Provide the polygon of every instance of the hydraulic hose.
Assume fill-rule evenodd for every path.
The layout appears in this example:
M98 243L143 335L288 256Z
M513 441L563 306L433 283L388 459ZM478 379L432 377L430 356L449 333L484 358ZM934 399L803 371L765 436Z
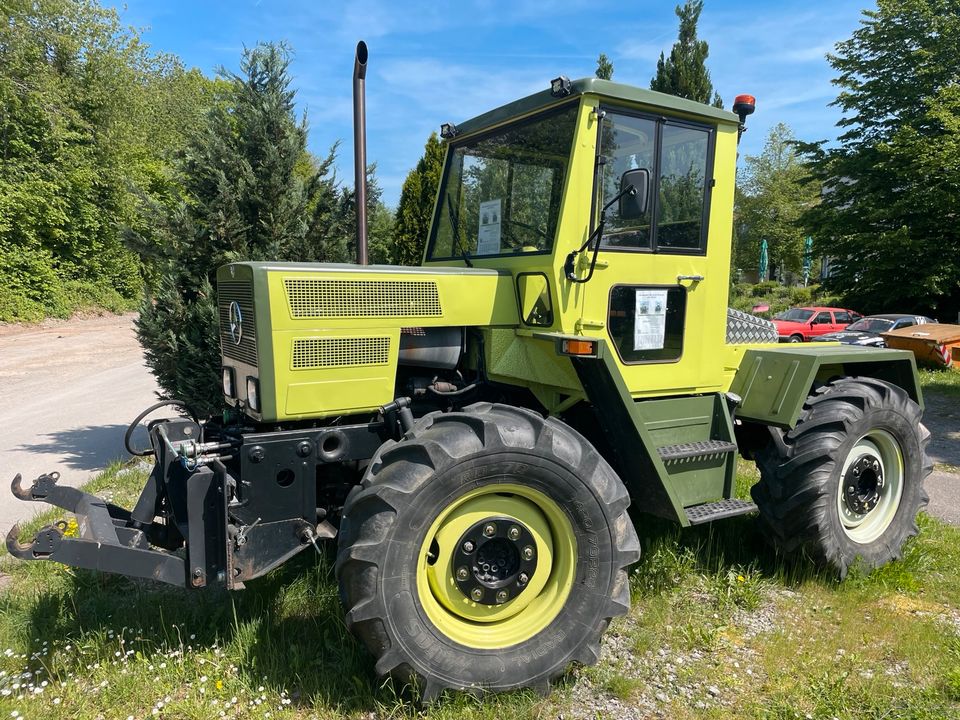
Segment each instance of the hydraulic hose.
M143 419L151 413L160 408L168 406L178 407L187 412L191 419L199 425L199 421L198 416L191 406L184 401L175 399L171 399L158 402L152 405L139 414L130 424L127 429L124 436L124 445L126 449L131 455L141 457L152 455L155 451L151 448L143 450L136 450L131 445L132 435L136 428Z

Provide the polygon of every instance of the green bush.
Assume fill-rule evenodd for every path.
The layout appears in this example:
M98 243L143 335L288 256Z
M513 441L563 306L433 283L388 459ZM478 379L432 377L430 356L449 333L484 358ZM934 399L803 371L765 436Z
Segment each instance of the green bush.
M825 292L817 284L804 287L783 285L775 281L766 281L758 284L738 283L731 285L729 300L730 307L746 312L752 312L753 307L764 304L769 306L769 310L758 314L768 318L792 307L799 307L812 305L831 306L843 306L841 299Z

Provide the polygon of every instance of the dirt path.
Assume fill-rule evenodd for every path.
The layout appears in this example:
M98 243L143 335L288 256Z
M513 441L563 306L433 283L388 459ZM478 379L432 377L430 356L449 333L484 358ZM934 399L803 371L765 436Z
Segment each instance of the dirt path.
M144 408L155 401L156 384L146 367L133 331L134 314L79 318L68 321L47 321L37 326L0 325L0 508L0 532L4 535L14 522L30 516L42 506L21 502L11 495L8 482L19 471L28 483L41 473L59 470L63 483L76 486L83 483L113 459L127 457L121 438L127 424Z
M923 423L931 430L932 436L928 451L934 462L960 468L960 397L934 393L928 390L924 392L925 408Z
M927 480L925 486L930 497L928 512L934 516L956 525L960 525L960 437L960 398L928 391L923 394L926 405L923 422L931 432L931 441L928 447L928 453L936 464L934 472Z

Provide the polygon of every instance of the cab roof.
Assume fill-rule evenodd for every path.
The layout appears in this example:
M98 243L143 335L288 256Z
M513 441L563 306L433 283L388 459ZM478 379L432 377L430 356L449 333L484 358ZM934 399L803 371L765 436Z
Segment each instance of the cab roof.
M559 98L552 95L548 84L544 90L501 106L468 120L456 124L458 135L469 134L542 109L568 102L573 98L587 94L598 95L602 99L646 106L653 111L667 110L703 119L711 124L739 124L739 118L734 113L690 100L654 91L596 78L582 78L571 82L569 95Z

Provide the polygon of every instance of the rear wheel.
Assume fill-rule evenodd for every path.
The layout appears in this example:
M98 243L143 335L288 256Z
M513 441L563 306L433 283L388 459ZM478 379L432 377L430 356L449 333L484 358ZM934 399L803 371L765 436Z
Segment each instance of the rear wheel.
M639 557L639 543L626 511L629 498L619 478L584 438L557 420L509 406L478 404L456 413L426 415L402 441L385 445L373 459L363 483L347 498L336 570L350 628L375 655L377 672L417 686L427 700L446 688L504 690L530 686L542 691L572 662L590 664L598 659L600 637L612 617L628 611L629 589L625 568Z
M773 429L773 441L756 454L762 480L751 490L769 535L785 550L806 549L812 556L837 569L842 578L858 558L867 568L875 568L901 556L904 541L917 533L916 514L929 501L922 484L933 467L925 451L930 434L921 423L921 410L903 389L877 379L848 377L835 380L821 388L808 398L795 429L785 432Z

